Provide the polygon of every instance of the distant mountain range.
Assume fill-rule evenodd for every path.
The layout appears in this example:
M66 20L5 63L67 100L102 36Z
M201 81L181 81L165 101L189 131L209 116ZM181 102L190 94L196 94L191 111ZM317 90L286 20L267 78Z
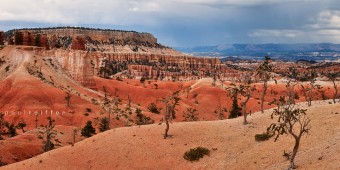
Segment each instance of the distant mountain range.
M323 60L336 60L340 59L340 44L324 43L304 43L302 44L226 44L214 46L200 46L187 48L183 47L179 47L175 48L175 49L184 53L191 54L197 56L201 56L220 57L226 60L253 59L263 59L264 56L268 55L275 59L296 61L297 60L314 60L318 61Z

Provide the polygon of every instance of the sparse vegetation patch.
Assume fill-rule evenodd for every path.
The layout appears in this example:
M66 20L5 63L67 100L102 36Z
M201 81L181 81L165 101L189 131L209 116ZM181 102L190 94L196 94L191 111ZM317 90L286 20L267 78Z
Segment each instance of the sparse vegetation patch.
M199 159L204 157L204 155L208 155L210 154L210 150L204 147L197 147L193 149L189 149L191 150L185 152L183 158L187 160L192 162L193 161L198 161Z

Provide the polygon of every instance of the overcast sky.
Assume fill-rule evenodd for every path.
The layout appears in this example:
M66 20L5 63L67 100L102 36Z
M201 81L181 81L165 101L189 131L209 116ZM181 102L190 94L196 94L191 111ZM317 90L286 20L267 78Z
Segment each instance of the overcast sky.
M21 27L36 27L69 25L129 30L151 33L157 37L160 43L173 47L180 46L187 47L201 45L210 45L240 43L306 43L323 42L340 43L340 0L335 0L0 0L0 30L6 30Z

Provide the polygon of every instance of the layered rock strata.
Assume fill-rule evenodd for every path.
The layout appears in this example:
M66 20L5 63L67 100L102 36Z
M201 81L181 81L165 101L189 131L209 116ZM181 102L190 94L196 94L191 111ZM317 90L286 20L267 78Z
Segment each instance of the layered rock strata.
M106 78L112 78L116 77L125 78L138 78L164 80L186 80L199 79L205 77L212 77L215 79L225 79L230 76L235 76L234 70L221 63L218 58L208 58L188 56L157 43L157 39L152 35L148 33L141 33L130 31L104 30L65 27L63 28L27 29L9 31L6 38L8 44L43 47L50 50L40 50L41 56L47 56L60 64L64 70L68 72L71 77L86 87L95 88L94 76L98 76Z

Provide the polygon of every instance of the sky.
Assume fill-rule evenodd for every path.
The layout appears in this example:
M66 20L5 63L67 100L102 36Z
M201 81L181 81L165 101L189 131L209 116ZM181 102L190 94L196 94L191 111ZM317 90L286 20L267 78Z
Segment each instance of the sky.
M255 44L270 43L320 43L324 42L335 43L340 43L340 0L335 0L0 0L0 30L6 30L25 27L81 26L99 28L105 28L127 30L132 30L140 32L148 32L154 35L160 43L172 47L186 47L241 43L251 43Z

